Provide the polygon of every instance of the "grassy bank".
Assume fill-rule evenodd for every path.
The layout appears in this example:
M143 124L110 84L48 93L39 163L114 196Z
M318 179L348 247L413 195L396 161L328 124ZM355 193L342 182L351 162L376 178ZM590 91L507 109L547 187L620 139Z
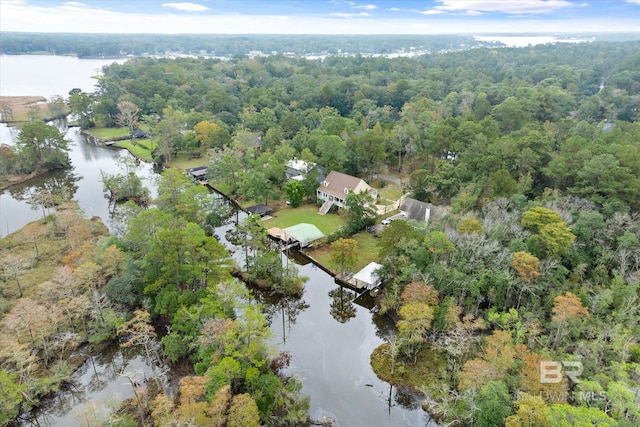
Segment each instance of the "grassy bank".
M199 158L195 158L189 153L184 152L180 152L173 158L169 165L183 172L190 168L205 166L208 164L209 160L205 155Z
M135 140L135 144L130 140L125 140L116 142L115 146L126 149L133 155L137 158L146 162L152 163L153 161L152 151L156 148L156 141L153 139L141 139Z
M85 130L86 133L98 138L103 141L111 141L116 139L125 138L130 135L130 129L127 127L110 128L104 127L96 127Z
M366 232L362 232L348 238L358 241L358 258L352 269L357 272L371 262L379 262L378 250L376 238L371 234ZM328 268L335 273L339 273L330 262L331 251L330 246L326 245L308 252L308 254L322 265Z

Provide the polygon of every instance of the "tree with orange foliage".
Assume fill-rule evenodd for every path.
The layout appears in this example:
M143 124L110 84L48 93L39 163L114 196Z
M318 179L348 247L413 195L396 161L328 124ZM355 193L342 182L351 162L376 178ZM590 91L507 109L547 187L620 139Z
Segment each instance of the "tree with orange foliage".
M501 379L498 370L489 362L481 358L475 358L465 362L458 382L458 388L460 391L471 390L478 390L485 384L491 381Z
M540 262L538 258L526 252L519 251L514 253L511 264L518 274L519 278L526 283L531 283L542 274L538 270Z
M488 382L496 380L503 380L508 371L512 366L516 355L516 351L512 343L512 337L510 333L502 330L495 330L486 340L484 348L484 352L480 358L471 359L464 364L463 369L460 375L460 381L457 387L461 390L472 389L478 390Z
M208 414L209 404L207 399L202 399L206 392L206 388L211 378L201 376L189 376L181 378L180 383L179 405L176 411L177 420L190 425L208 425Z
M439 304L439 292L431 286L420 282L412 282L406 285L401 295L402 303L418 302L432 306Z
M154 420L154 425L162 426L167 425L183 425L209 427L221 427L226 424L227 414L232 397L229 384L218 389L210 402L206 395L206 388L211 378L201 376L187 376L180 380L179 387L179 397L177 402L161 392L152 402L152 416Z
M543 360L542 356L529 350L526 346L519 344L516 346L517 356L521 363L521 367L518 373L518 385L520 390L537 397L543 397L553 403L565 403L567 395L567 385L566 381L555 383L543 383L540 378L540 365Z
M554 298L554 305L552 310L553 314L552 319L558 326L554 343L554 348L556 350L564 334L566 326L569 321L583 317L590 317L589 311L584 307L578 296L570 292L566 292L565 295L559 295Z

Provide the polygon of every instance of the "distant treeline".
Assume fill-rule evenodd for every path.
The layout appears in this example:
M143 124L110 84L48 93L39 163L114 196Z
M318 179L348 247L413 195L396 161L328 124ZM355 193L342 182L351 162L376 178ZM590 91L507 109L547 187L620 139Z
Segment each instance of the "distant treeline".
M408 52L412 48L424 51L457 50L479 45L472 36L444 35L272 35L208 35L204 34L192 35L128 34L16 33L3 33L0 42L0 53L7 54L47 53L59 55L75 54L79 57L154 54L169 52L180 52L186 54L211 54L219 56L243 55L253 51L260 51L266 53L279 52L291 52L299 55L325 52L331 54L337 54L342 52L370 54L377 53L388 53L403 49Z

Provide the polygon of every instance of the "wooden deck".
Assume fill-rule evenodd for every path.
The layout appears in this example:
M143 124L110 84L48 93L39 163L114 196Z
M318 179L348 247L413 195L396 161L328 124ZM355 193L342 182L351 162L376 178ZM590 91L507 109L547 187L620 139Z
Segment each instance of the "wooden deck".
M358 291L362 291L366 290L366 289L363 283L358 281L354 278L354 273L349 271L345 271L344 273L340 273L335 276L335 280L338 284L343 285Z

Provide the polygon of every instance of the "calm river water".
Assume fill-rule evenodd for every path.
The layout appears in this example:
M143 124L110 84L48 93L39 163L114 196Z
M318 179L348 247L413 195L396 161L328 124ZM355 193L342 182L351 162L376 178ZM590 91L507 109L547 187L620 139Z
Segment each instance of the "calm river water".
M399 392L387 383L378 379L370 367L369 358L371 353L394 328L387 317L377 315L370 310L372 304L368 297L338 286L330 275L311 264L305 264L292 256L283 262L297 262L301 274L309 277L302 299L270 300L260 297L274 332L273 344L281 351L288 351L293 359L288 373L301 377L304 393L310 396L312 418L332 417L335 426L357 427L394 426L420 426L435 425L420 407L419 400L410 394ZM0 193L0 235L5 235L40 217L41 213L31 209L26 200L28 193L39 186L67 188L88 216L97 215L113 229L107 200L103 194L99 171L118 173L117 158L129 155L123 151L94 144L82 137L74 127L65 131L67 138L71 140L73 169L56 173ZM38 420L40 425L63 426L82 424L79 414L85 413L96 401L103 405L111 399L131 397L131 387L118 375L113 374L128 359L131 365L143 370L146 365L138 358L117 352L108 357L95 357L75 375L75 389L59 394ZM35 67L39 69L65 68L65 80L83 82L101 65L93 61L90 66L76 66L86 60L45 56L10 56L11 72L5 74L5 56L0 56L2 95L44 95L66 94L73 87L92 90L73 83L66 92L56 85L56 80L46 79L52 86L32 89L25 93L5 92L5 87L29 88L30 75L19 71ZM137 172L148 180L150 188L155 174L151 165L141 164ZM3 144L16 135L5 126L0 132ZM225 232L234 226L234 220L217 230L217 235L224 241Z

